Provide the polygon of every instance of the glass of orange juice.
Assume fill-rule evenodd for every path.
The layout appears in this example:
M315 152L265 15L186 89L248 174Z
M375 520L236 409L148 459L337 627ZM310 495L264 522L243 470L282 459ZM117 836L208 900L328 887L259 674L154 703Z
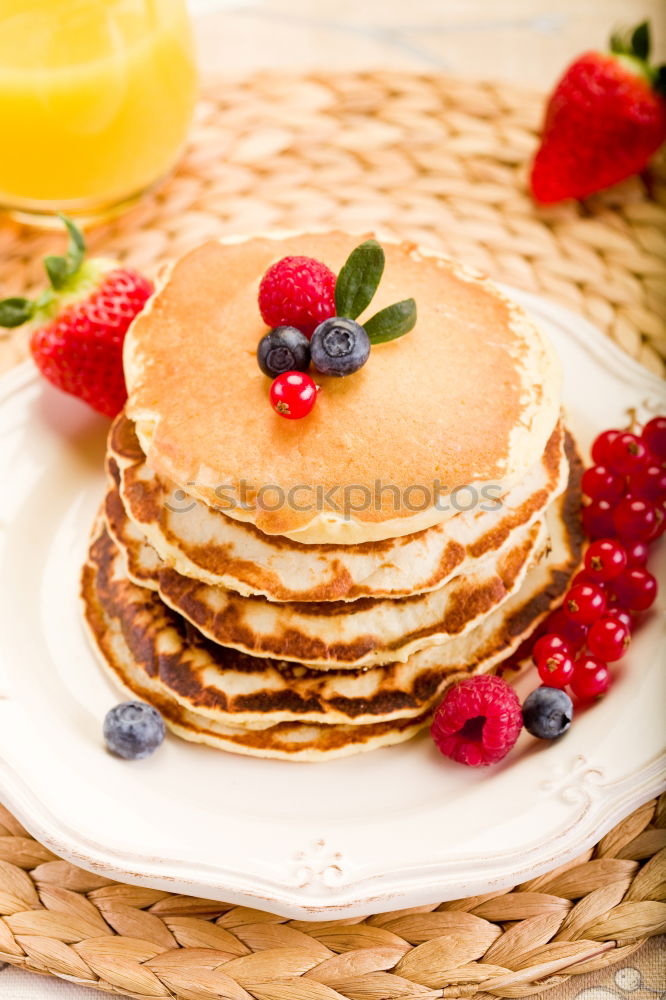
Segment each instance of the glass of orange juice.
M173 166L184 143L195 100L196 82L191 29L184 0L0 0L0 134L4 138L0 155L0 207L31 221L46 221L58 211L90 220L110 215L157 182Z

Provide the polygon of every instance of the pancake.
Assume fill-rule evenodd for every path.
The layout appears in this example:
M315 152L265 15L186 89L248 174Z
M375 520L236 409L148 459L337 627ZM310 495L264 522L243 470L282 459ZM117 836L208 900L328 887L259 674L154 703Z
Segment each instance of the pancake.
M413 653L467 632L519 588L529 567L543 554L549 534L543 518L530 525L515 529L497 553L481 562L472 573L455 577L438 590L396 600L366 598L351 602L276 603L257 596L242 596L233 591L203 583L184 576L166 565L155 565L156 553L127 516L116 487L111 488L105 501L105 517L111 533L126 559L129 576L137 583L155 589L163 601L214 642L257 656L283 658L324 668L366 666L406 659Z
M306 419L289 421L274 413L268 402L268 381L256 365L256 345L266 330L258 310L257 293L261 277L272 262L288 254L315 256L337 271L359 239L338 232L271 239L258 237L232 243L208 242L176 262L146 309L134 321L125 340L124 365L129 394L126 414L133 420L150 468L210 506L219 504L221 489L230 500L227 516L252 523L266 534L287 536L306 544L354 544L396 537L425 529L455 512L438 509L437 498L457 487L496 485L503 494L523 479L541 456L558 420L561 375L555 354L525 314L486 279L442 257L422 252L414 244L385 244L386 269L370 313L411 295L417 301L418 321L406 337L373 347L369 363L349 378L317 376L321 389L316 406Z
M489 670L512 654L560 599L580 561L582 534L576 505L580 497L574 481L570 494L560 497L549 514L551 549L546 559L529 571L520 591L466 635L415 654L405 662L367 669L319 671L296 663L248 656L210 642L161 602L157 594L130 582L120 553L99 522L82 579L82 594L88 628L99 655L115 676L142 683L154 704L175 703L195 716L235 728L265 729L287 722L333 725L370 725L402 719L418 719L438 702L445 687L463 675ZM574 478L580 474L575 465Z
M130 421L123 414L115 420L109 435L107 468L118 488L126 512L161 558L171 569L201 582L277 601L312 601L355 600L361 597L400 597L434 590L499 550L515 528L533 523L565 486L568 474L562 422L558 423L536 467L499 502L485 503L425 530L402 538L349 546L303 545L288 538L264 535L252 524L242 523L180 492L176 485L151 472Z

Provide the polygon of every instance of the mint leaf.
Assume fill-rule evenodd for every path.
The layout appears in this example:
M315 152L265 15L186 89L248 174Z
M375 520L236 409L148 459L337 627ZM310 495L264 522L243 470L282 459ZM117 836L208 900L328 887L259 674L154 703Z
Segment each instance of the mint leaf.
M352 319L356 319L367 307L375 294L383 273L385 260L384 251L377 241L371 239L361 244L352 251L337 278L335 290L336 315Z
M409 332L415 325L417 317L416 303L412 297L384 308L363 324L368 335L372 345L387 342L398 338Z
M0 327L11 328L17 327L28 321L32 317L34 310L33 303L27 299L22 297L11 297L0 301Z
M76 274L80 268L85 254L85 243L83 235L75 224L64 215L59 213L59 217L66 227L69 234L68 250L64 256L49 255L44 260L44 265L50 282L53 289L60 290L67 284L68 280Z
M651 46L649 21L644 21L635 28L631 35L631 52L638 58L642 60L647 60L649 55Z

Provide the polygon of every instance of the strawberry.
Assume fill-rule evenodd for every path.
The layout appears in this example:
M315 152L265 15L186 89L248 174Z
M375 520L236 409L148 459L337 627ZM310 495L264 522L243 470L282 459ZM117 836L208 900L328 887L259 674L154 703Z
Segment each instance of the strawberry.
M666 67L652 68L648 61L650 46L649 26L645 21L628 36L612 36L610 53L590 52L583 54L570 65L556 86L547 104L541 143L532 166L531 187L534 197L543 204L570 198L583 198L643 170L649 159L666 139Z
M85 246L82 234L71 221L61 216L69 232L69 246L65 256L48 256L44 262L50 285L35 301L15 296L0 301L0 326L11 328L31 322L30 348L34 361L45 378L58 388L79 398L104 415L114 417L122 408L127 396L122 363L122 352L124 337L133 319L140 312L153 291L152 283L136 271L117 267L105 259L85 259Z

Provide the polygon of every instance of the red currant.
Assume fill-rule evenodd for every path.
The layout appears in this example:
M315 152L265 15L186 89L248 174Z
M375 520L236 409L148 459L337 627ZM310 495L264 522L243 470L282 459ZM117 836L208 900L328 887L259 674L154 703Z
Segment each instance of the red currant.
M584 654L575 661L575 667L571 687L575 695L582 700L591 700L604 694L610 688L611 678L607 664L595 656Z
M649 553L648 544L641 540L625 542L623 546L627 556L627 566L645 566L647 562Z
M620 659L625 653L631 638L631 630L624 624L615 618L604 615L594 623L590 628L587 641L588 648L591 653L607 662L612 662Z
M629 475L642 467L648 456L648 450L643 441L631 432L623 432L613 440L609 447L609 455L608 466L612 471L621 475Z
M288 371L277 376L272 383L270 389L270 401L274 410L283 417L290 419L299 419L310 413L316 401L318 388L312 378L304 372L294 371Z
M582 522L585 533L590 539L595 539L612 536L615 532L613 517L613 506L608 500L604 499L594 500L587 506L582 509Z
M659 525L659 517L656 506L648 501L637 498L626 498L618 504L613 513L613 521L616 533L623 539L644 541L652 538Z
M643 429L642 435L642 439L653 456L662 459L666 459L666 416L659 416L650 420Z
M628 630L630 634L632 633L636 623L630 612L618 605L614 605L606 610L603 617L612 619L622 623Z
M600 539L591 543L585 554L585 565L586 571L590 578L596 582L606 582L615 578L627 567L627 556L623 547L613 539Z
M656 462L652 461L630 477L629 487L633 496L643 499L658 501L666 500L666 469Z
M565 639L572 651L577 652L585 645L588 629L586 625L578 624L568 617L563 608L560 608L550 614L546 620L547 628L548 633L555 634Z
M585 471L582 476L581 485L583 493L591 499L605 499L612 502L620 499L624 492L625 483L623 478L602 465L595 465Z
M596 579L589 574L586 569L582 569L573 576L570 582L570 586L576 586L580 584L585 584L597 586L603 589L606 585L604 581Z
M568 641L562 636L552 633L547 633L537 640L533 648L532 655L534 663L538 665L539 660L549 656L555 652L567 655L571 655L573 651Z
M643 567L629 567L613 583L613 591L622 607L632 611L645 611L654 603L658 590L657 582L654 576Z
M561 651L554 651L550 655L539 658L537 668L541 680L550 687L564 688L570 683L574 673L574 661L571 655Z
M565 596L564 607L566 614L575 622L588 625L597 620L603 613L606 607L606 598L603 592L597 585L583 583L571 587Z
M603 432L598 435L593 442L591 452L593 460L597 464L607 466L608 462L610 446L613 442L622 432L614 429L610 429Z

